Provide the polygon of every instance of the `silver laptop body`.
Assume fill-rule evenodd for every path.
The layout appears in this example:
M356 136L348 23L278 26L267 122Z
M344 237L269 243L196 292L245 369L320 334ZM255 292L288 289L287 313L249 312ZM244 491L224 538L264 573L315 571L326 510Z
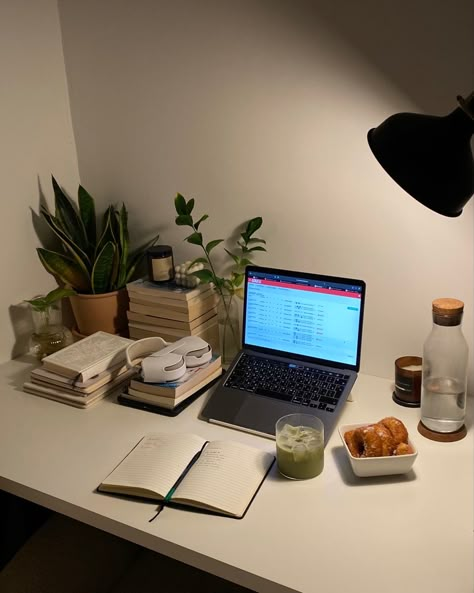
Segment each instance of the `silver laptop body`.
M360 365L362 332L365 297L365 283L360 280L253 266L246 268L243 316L242 349L224 374L201 412L202 419L261 435L274 438L276 421L284 415L296 412L313 414L323 421L325 429L325 443L329 439L357 376Z

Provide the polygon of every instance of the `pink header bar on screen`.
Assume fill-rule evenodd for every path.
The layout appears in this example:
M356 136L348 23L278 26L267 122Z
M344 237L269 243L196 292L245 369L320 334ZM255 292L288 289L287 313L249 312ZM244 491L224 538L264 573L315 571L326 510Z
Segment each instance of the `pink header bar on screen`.
M274 281L265 279L253 278L249 278L247 282L251 283L260 284L268 286L272 286L282 288L289 288L304 291L322 293L352 298L361 298L361 294L357 292L344 291L330 288L325 288L313 286L301 285L291 283Z

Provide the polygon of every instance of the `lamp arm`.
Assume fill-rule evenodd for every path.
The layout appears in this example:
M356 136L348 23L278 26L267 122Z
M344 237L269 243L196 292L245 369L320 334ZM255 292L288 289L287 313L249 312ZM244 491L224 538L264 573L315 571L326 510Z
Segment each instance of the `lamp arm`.
M459 104L461 109L474 121L474 92L473 92L465 99L461 96L457 96L457 100Z

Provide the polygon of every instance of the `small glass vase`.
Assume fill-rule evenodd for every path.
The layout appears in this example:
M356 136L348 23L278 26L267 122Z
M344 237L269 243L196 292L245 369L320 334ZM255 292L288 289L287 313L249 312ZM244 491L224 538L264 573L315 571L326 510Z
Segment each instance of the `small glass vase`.
M241 348L241 342L239 316L237 297L233 294L220 294L217 308L219 331L220 351L222 366L227 368Z
M35 355L38 360L42 360L46 356L55 352L69 345L73 342L72 332L62 324L62 313L60 303L58 302L53 304L41 311L31 308L34 330L30 339L30 351Z

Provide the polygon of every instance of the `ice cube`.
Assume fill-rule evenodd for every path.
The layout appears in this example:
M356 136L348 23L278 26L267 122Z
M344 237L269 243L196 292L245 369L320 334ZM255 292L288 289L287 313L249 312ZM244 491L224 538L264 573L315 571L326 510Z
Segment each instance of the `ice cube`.
M304 461L307 455L307 449L305 445L301 443L299 443L294 446L292 450L293 456L294 461L298 463Z
M310 452L314 452L316 449L320 447L322 443L322 439L318 436L314 437L312 437L305 443L307 448Z
M288 435L296 436L297 435L299 431L299 427L296 427L289 424L285 424L282 430L282 432L287 434Z

